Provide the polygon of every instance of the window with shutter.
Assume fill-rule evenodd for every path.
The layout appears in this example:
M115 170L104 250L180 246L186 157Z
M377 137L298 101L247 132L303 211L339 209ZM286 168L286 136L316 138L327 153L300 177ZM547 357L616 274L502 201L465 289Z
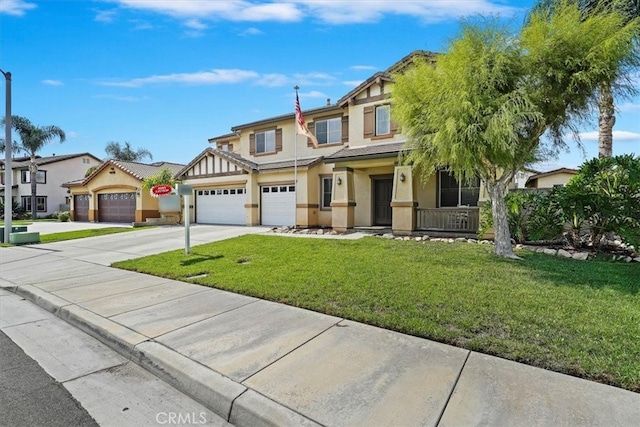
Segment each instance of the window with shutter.
M375 107L371 106L364 108L364 138L370 138L374 136L375 116Z

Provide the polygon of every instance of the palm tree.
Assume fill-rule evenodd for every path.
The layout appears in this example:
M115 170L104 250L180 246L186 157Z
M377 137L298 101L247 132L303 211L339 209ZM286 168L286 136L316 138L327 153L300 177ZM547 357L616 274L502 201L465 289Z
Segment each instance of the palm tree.
M598 138L599 143L598 150L598 157L612 158L613 137L612 132L616 121L615 110L614 93L623 97L635 94L638 90L632 82L630 77L632 70L640 67L640 50L636 48L622 65L617 73L611 75L600 83L596 95L599 115L598 120L599 127ZM558 4L565 1L571 2L578 5L585 17L595 13L608 13L615 11L623 17L622 25L634 25L637 33L640 26L640 0L541 0L534 6L533 11L545 10L552 14Z
M30 157L29 172L30 170L31 198L31 214L33 219L37 218L37 205L36 201L37 191L37 175L38 167L36 161L36 154L48 143L57 136L63 143L66 139L65 132L57 126L52 125L48 126L36 126L29 119L19 116L11 116L11 125L20 138L19 150L27 153ZM3 117L2 124L6 121Z
M112 141L107 144L105 151L110 157L116 160L135 162L139 161L147 157L152 161L152 154L147 149L141 148L134 151L131 147L130 142L125 142L123 147L119 142L114 142Z

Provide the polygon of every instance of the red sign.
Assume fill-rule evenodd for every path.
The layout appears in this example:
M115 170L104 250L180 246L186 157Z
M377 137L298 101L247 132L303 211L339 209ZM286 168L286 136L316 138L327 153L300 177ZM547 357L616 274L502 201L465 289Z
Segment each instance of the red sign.
M151 188L151 194L154 196L165 196L170 194L173 190L173 188L169 185L164 184L160 185L157 185Z

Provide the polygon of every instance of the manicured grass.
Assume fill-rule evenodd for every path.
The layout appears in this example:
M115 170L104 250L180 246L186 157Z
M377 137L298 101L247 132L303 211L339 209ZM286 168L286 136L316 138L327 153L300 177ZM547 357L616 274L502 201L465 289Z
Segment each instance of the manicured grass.
M140 228L110 227L89 229L56 233L46 234L40 236L41 240L40 243L49 243L91 237L134 231L140 230Z
M396 241L372 237L359 240L328 240L249 235L195 247L189 256L180 250L114 264L118 267L191 282L297 306L382 327L633 390L640 391L640 265L565 259L524 251L521 262L496 258L490 246L459 243Z

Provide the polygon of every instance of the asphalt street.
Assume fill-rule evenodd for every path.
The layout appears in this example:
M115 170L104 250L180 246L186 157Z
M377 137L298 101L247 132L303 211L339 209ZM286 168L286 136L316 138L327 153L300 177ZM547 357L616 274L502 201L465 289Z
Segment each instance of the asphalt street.
M86 427L99 426L96 422L62 385L48 374L30 357L0 330L0 425L18 427L37 427L41 426L54 427Z

